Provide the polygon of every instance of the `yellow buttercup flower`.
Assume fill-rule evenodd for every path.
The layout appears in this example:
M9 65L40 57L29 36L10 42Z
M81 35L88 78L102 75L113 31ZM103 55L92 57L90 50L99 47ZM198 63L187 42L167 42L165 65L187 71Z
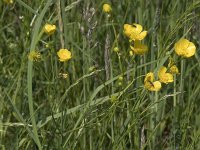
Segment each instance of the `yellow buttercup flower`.
M32 61L39 61L37 60L41 59L41 55L40 52L33 50L32 52L31 50L28 56L28 59Z
M62 62L67 61L70 59L71 59L72 55L71 57L71 52L69 50L65 49L60 49L57 53L58 56L60 61Z
M130 47L134 54L142 55L146 53L148 50L147 46L141 43L139 43L141 42L136 40L134 43L134 47L132 46L130 46Z
M49 35L53 34L55 32L56 28L56 26L55 25L47 24L44 26L44 32Z
M111 6L108 4L104 4L103 7L103 12L108 13L110 13L112 10Z
M175 52L178 53L176 54L184 57L188 57L186 58L193 56L195 54L196 50L196 46L194 45L195 44L186 39L180 39L177 43L176 41L174 48L175 48Z
M147 74L144 80L144 84L145 88L151 91L159 91L161 88L161 83L158 81L154 81L154 74L151 72L147 73Z
M159 81L166 84L175 81L173 79L173 75L171 73L167 73L167 68L163 66L159 69L158 73Z
M131 41L134 40L134 41L137 40L142 40L146 37L147 33L147 31L142 31L143 29L143 27L139 24L134 23L133 25L128 24L124 24L124 33Z
M175 74L179 74L179 69L178 68L174 63L173 59L170 57L169 60L168 68L169 68L170 73Z
M6 3L9 4L13 4L13 0L2 0Z

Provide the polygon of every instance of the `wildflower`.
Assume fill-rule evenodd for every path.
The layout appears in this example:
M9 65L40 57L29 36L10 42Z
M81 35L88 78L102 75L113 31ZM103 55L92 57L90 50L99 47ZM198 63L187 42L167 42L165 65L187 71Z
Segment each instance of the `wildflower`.
M118 47L114 47L113 51L114 49L114 52L119 52L119 48Z
M44 32L49 35L53 34L55 32L56 28L56 26L55 25L47 24L44 26Z
M149 90L150 91L159 91L161 88L161 83L158 81L154 81L154 74L151 72L147 73L147 74L144 80L144 84L145 88Z
M174 63L173 59L171 58L170 57L168 66L170 73L175 74L179 74L179 69L178 68Z
M2 0L6 3L9 4L13 4L13 0Z
M159 69L158 73L159 81L166 84L172 82L173 82L173 75L170 73L165 73L167 72L167 68L163 66Z
M124 34L131 40L129 41L135 40L133 41L138 40L142 40L146 37L147 33L147 31L142 31L143 29L143 27L139 24L134 23L133 25L128 24L124 24Z
M104 4L103 7L103 12L108 13L110 13L112 10L111 6L108 4Z
M134 54L142 55L146 53L148 50L147 46L143 44L138 41L136 41L134 42L134 46L135 47L131 46L130 47Z
M176 54L184 57L188 57L186 58L193 56L195 54L196 50L196 46L194 45L195 44L186 39L180 39L177 43L176 41L174 48L175 48L175 52L178 53Z
M30 52L28 56L28 59L32 61L39 61L37 60L41 59L41 55L40 52L34 50L30 51Z
M60 49L57 53L58 56L60 61L62 62L67 61L70 59L71 59L71 52L69 50L65 49Z

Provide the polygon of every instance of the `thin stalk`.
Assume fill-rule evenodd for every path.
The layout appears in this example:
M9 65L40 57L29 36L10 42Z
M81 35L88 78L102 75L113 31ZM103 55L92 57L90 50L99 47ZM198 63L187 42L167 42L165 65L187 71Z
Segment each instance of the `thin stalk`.
M39 138L38 134L37 129L36 121L34 115L33 99L32 86L33 69L33 63L30 59L28 62L28 67L27 80L28 96L28 100L30 116L33 128L33 133L36 140L36 143L39 149L39 150L43 149L42 148ZM47 10L51 4L52 0L48 0L40 15L38 17L35 23L35 27L34 25L32 40L30 48L30 52L34 50L38 41L39 41L38 36L40 36L39 31L40 27L42 23L43 18Z
M62 17L62 22L64 29L64 45L66 48L67 44L67 34L68 36L67 29L67 19L65 18L67 18L65 10L65 2L66 1L62 0L60 2Z
M174 92L173 101L173 105L174 109L175 109L177 101L176 96L176 75L174 75Z
M64 47L65 43L64 45L63 32L63 24L61 10L61 4L60 0L57 0L57 6L58 20L60 32L60 38L61 48L65 48Z
M40 141L38 136L37 127L34 115L33 101L32 92L32 82L33 66L33 62L29 60L28 63L28 79L27 77L28 82L27 87L28 85L28 94L29 108L30 116L33 128L33 132L36 140L36 143L39 149L41 150L42 148Z

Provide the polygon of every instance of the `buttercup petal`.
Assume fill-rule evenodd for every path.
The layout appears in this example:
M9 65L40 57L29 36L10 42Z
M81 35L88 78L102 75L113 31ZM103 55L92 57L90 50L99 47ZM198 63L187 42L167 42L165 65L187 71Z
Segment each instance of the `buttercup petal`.
M147 73L147 75L145 77L145 78L144 82L149 81L153 82L154 78L154 74L151 72Z
M190 57L194 55L196 51L196 46L191 42L189 42L189 45L187 49L186 50L185 57Z
M170 73L166 73L167 78L167 82L173 82L174 80L173 79L173 75Z
M133 25L134 29L134 32L138 34L142 32L143 27L139 24L134 23Z
M149 81L145 81L147 82L144 82L144 87L149 90L152 91L153 85L153 83Z
M161 83L158 81L153 82L154 78L154 74L151 72L150 72L146 74L144 81L144 87L149 90L152 91L159 91L161 88Z
M158 77L161 78L162 78L162 76L166 73L167 69L167 68L163 66L159 69L158 73Z
M147 31L143 31L142 33L143 27L141 25L137 24L129 25L131 24L124 24L124 34L132 41L139 40L143 40L146 36L147 35Z
M173 82L173 75L170 73L166 73L167 69L166 67L162 66L159 70L158 75L160 83L161 82L166 84L170 82Z
M103 11L106 13L110 13L112 10L111 6L108 4L104 4L103 7Z
M153 81L153 88L150 90L155 91L159 91L161 88L161 83L159 81L155 81L154 83Z
M147 31L144 31L139 34L137 39L139 40L143 40L147 35Z
M180 39L175 45L175 49L186 49L188 47L189 43L190 42L186 39Z
M124 33L127 37L131 38L130 37L133 31L133 29L132 25L128 24L124 24Z

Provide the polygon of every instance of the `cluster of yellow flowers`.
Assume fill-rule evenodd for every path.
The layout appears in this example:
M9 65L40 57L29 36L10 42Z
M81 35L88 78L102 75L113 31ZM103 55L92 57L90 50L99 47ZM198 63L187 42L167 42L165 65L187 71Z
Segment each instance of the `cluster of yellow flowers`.
M174 63L173 59L170 56L169 61L168 68L164 66L163 66L159 69L158 74L159 81L154 81L154 75L152 72L148 73L147 74L144 80L144 84L145 88L151 91L159 91L161 88L161 83L163 83L167 84L174 81L173 74L179 74L179 71L177 67ZM196 51L196 47L193 43L186 39L180 39L179 41L175 43L174 47L176 54L185 58L188 58L194 55Z
M147 74L144 80L144 87L149 90L152 91L159 91L161 88L161 83L167 84L173 82L174 82L174 74L179 74L179 70L177 66L175 65L174 61L170 55L169 60L169 62L167 67L163 66L160 67L158 71L157 75L159 79L158 81L154 81L154 73L152 72L147 73ZM146 45L141 42L147 35L147 31L143 30L143 26L139 24L135 23L131 24L124 24L123 28L123 32L126 37L128 37L130 44L130 49L129 54L132 55L144 55L147 51L148 53L148 49L147 45ZM174 48L177 55L187 58L192 56L196 53L196 48L194 44L186 39L180 39L179 41L175 43ZM104 4L103 7L103 12L108 13L109 13L113 10L109 4ZM115 47L114 49L115 53L119 51L118 47Z
M63 62L70 60L72 56L71 57L71 52L67 49L61 48L57 53L58 56L60 61ZM56 26L51 24L45 24L45 25L43 29L44 33L45 33L49 36L53 34L56 30ZM41 58L41 54L38 51L32 50L29 54L28 56L29 60L34 61L36 61Z
M72 54L71 53L68 49L62 48L57 52L57 53L59 61L64 62L70 60L72 58ZM41 54L40 52L35 50L31 50L28 56L28 59L31 61L39 61L37 60L41 59ZM53 34L56 30L56 26L51 24L45 24L45 26L43 28L43 32L47 34L49 36ZM66 73L60 73L59 75L63 77L63 78L67 78L68 74ZM47 48L50 46L46 45Z
M172 58L170 56L169 60L168 67L163 66L162 65L158 71L158 76L159 80L158 81L154 81L154 73L152 72L147 73L147 74L144 80L144 87L149 90L152 91L159 91L161 88L161 83L163 83L167 84L174 81L173 73L174 74L179 74L179 72L178 68L175 64ZM147 33L147 31L143 31L143 27L139 24L133 23L135 24L124 24L124 33L129 39L131 51L130 52L129 51L130 55L136 54L141 55L145 54L148 50L147 46L141 43L141 39L142 40L146 37ZM195 53L196 52L196 48L194 44L186 39L180 39L179 41L175 43L174 48L177 55L187 58L193 56Z
M154 76L153 72L151 72L147 73L147 74L144 80L144 84L145 88L151 91L159 91L161 88L161 83L163 83L167 84L174 81L173 76L173 74L179 73L178 69L174 64L173 69L169 68L169 72L166 71L168 71L167 67L163 66L159 69L158 74L159 81L154 81Z

